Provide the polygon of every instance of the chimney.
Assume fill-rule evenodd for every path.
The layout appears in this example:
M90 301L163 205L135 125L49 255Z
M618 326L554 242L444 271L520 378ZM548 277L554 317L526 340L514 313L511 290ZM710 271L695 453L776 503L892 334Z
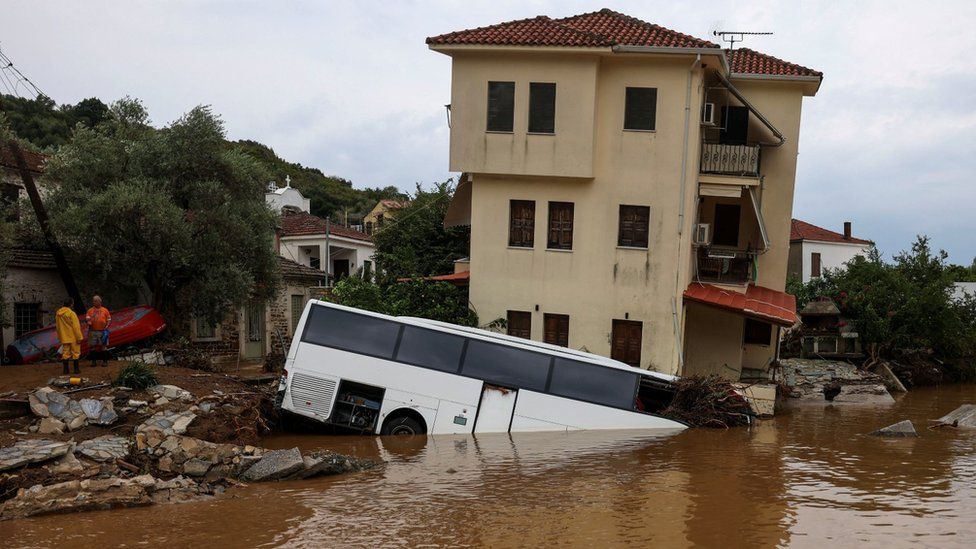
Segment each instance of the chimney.
M845 221L844 224L844 239L847 240L851 240L852 236L852 222L850 221Z

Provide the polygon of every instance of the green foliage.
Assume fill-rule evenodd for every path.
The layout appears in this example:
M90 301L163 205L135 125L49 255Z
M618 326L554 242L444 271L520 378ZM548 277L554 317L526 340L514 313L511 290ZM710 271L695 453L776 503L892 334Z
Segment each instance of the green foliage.
M891 263L884 262L876 250L866 257L857 256L843 268L825 273L823 278L798 287L794 282L790 292L807 299L822 295L833 298L844 315L852 321L863 342L880 353L887 354L896 349L932 349L942 357L960 357L976 355L976 299L953 300L952 293L955 275L944 251L933 252L928 237L919 236L910 250L896 255Z
M468 256L470 233L469 227L443 228L443 222L453 196L451 180L435 184L431 190L424 190L418 183L416 193L410 203L398 211L393 219L374 234L374 242L376 246L376 260L383 278L380 283L389 284L399 278L445 274L453 272L455 260Z
M152 365L138 361L132 361L126 363L121 369L117 377L113 383L117 386L122 386L134 389L142 390L157 384L158 381L155 369Z
M104 292L121 288L133 292L146 288L153 294L154 306L170 312L176 304L188 303L194 313L216 320L250 297L271 298L278 286L277 260L272 245L275 216L265 205L262 192L269 175L256 161L239 151L225 147L223 123L206 107L196 107L174 123L158 130L148 125L148 114L138 101L127 99L113 104L107 119L93 129L80 126L48 164L49 176L60 183L47 200L51 223L83 287Z
M59 107L52 99L45 96L39 96L35 99L29 99L3 94L0 98L0 110L6 114L12 131L41 149L54 149L68 142L75 127L80 124L84 127L92 128L102 122L108 115L109 107L96 98L85 99L74 105L66 104Z
M291 177L291 185L301 191L310 202L311 213L320 217L329 217L338 222L359 218L373 208L380 199L403 199L407 196L395 187L354 189L351 182L340 177L324 175L320 170L283 160L269 147L253 141L243 140L231 144L232 148L240 151L255 159L264 166L273 179L280 185L284 185L285 176Z
M468 306L466 292L446 282L427 281L418 279L390 285L383 287L357 277L348 277L339 281L333 288L332 301L344 305L396 316L410 316L424 318L468 326L478 326L478 317Z

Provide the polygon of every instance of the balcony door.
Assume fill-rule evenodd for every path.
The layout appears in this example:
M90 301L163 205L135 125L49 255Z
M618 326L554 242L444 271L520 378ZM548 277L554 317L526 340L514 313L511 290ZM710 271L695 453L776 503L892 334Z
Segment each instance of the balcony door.
M731 106L726 106L722 108L723 118L723 122L720 134L720 143L731 145L747 145L748 137L749 111L747 107Z
M737 204L715 204L713 235L712 243L717 246L738 247L741 212L741 206Z

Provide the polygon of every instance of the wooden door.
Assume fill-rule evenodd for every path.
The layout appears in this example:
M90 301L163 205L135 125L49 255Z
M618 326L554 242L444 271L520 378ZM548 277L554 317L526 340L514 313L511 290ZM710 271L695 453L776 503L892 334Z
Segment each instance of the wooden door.
M569 315L553 314L546 313L544 316L544 342L550 344L556 345L568 348Z
M527 311L517 311L509 310L507 316L507 334L518 337L527 339L531 339L531 313Z
M265 305L262 301L252 300L247 305L245 309L245 337L244 354L245 358L253 359L258 358L263 358L265 354Z
M622 320L614 319L612 328L611 358L625 363L632 366L639 367L641 358L642 332L642 322L638 321Z

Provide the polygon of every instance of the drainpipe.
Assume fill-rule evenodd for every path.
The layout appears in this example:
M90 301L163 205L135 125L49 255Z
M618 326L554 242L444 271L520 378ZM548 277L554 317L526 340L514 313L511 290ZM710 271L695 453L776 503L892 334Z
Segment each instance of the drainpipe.
M699 52L689 67L686 84L683 142L679 188L678 225L677 229L678 239L677 245L678 257L682 257L680 252L682 241L683 230L685 219L685 202L688 156L690 132L689 126L691 117L691 96L693 75L702 60ZM678 314L678 300L676 296L681 290L680 269L676 268L675 296L672 296L672 308L673 324L678 360L678 371L683 370L683 339Z

